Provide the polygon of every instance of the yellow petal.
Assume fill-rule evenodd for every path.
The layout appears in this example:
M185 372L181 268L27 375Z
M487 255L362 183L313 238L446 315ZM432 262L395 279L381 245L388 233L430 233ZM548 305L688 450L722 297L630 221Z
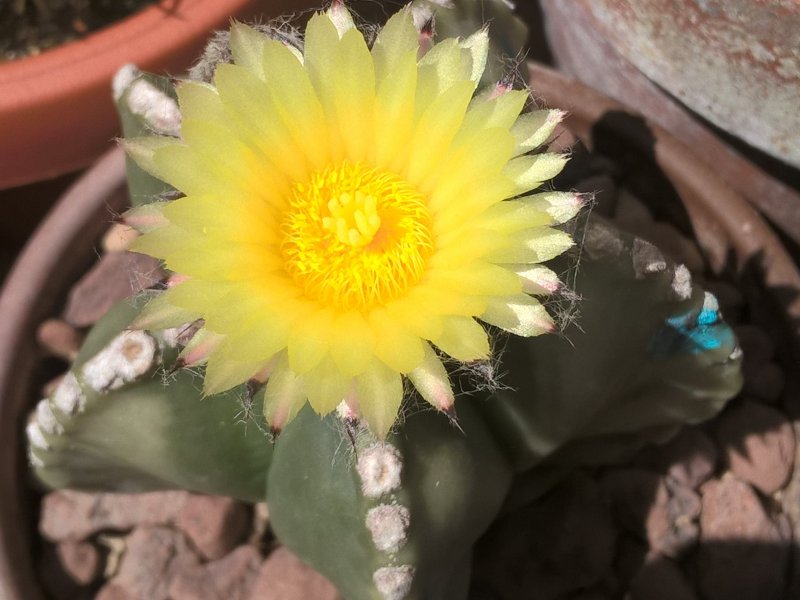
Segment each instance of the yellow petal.
M367 422L371 431L380 439L384 439L395 421L402 401L403 393L403 387L400 374L386 366L378 360L374 360L363 373L356 378L356 390L361 415Z
M235 64L246 68L263 78L264 58L263 49L268 39L265 35L242 23L233 23L230 29L230 48Z
M461 124L472 93L471 82L462 81L455 84L445 92L435 98L423 113L416 127L412 143L413 149L405 176L409 182L416 185L422 192L426 193L425 179L442 166L440 162L441 157L448 149Z
M537 148L542 145L549 139L558 123L563 119L566 113L559 110L541 110L522 114L510 130L517 140L517 149L516 154L523 154Z
M231 360L229 356L217 349L208 356L203 385L203 393L207 396L222 392L234 387L248 380L265 366L263 362L239 362Z
M405 7L393 15L379 32L373 45L372 50L373 61L375 66L376 80L381 83L390 75L395 73L410 52L412 52L415 58L419 47L418 32L414 24L410 7ZM416 57L414 61L416 66Z
M418 366L423 361L423 343L419 336L413 334L406 330L402 324L393 319L382 309L376 309L369 315L369 323L376 336L375 355L393 370L403 373L407 373Z
M541 210L549 214L555 224L561 224L573 218L584 206L584 202L583 197L579 194L568 192L560 192L550 191L528 196L520 199Z
M372 126L375 95L375 78L372 58L363 36L357 29L351 29L344 34L338 49L337 61L334 66L336 73L333 89L335 90L335 103L337 118L347 157L354 162L365 160L370 153L374 138L374 131Z
M331 333L333 328L334 318L334 310L328 307L314 312L294 325L289 332L288 341L288 358L291 369L298 374L304 374L316 367L327 353L331 344Z
M452 316L443 320L443 329L441 335L431 341L444 352L455 359L463 362L486 359L490 353L488 337L484 329L474 319L463 316Z
M476 226L486 229L490 229L504 233L513 233L525 229L552 225L554 221L551 215L533 203L521 200L510 200L498 203L486 210L476 221Z
M296 57L284 44L274 40L267 40L263 49L266 81L278 114L300 150L316 168L323 168L330 159L327 140L328 127L325 123L323 109L309 78L308 74Z
M228 119L221 100L215 88L209 84L193 81L183 81L176 88L179 105L183 119L195 119L225 123Z
M294 181L304 180L308 174L305 156L297 150L290 133L280 119L280 115L271 98L269 86L249 70L235 65L224 64L217 67L215 74L215 83L226 110L230 114L232 123L246 143L259 150L268 161L275 167L275 171Z
M355 311L348 311L339 315L335 323L331 341L330 354L342 373L347 376L355 376L363 373L373 360L375 344L375 337L364 317Z
M460 47L457 40L450 38L437 44L420 60L415 115L421 115L436 98L457 83L463 81L468 81L472 90L475 90L475 83L471 81L472 63L470 52Z
M514 124L529 97L528 91L512 90L505 94L480 102L473 102L470 107L465 117L463 126L456 141L456 144L467 142L481 131L497 127L507 130Z
M538 155L518 157L509 162L504 173L514 182L517 194L521 194L539 187L545 181L551 179L561 171L569 158L565 155L550 153L543 153Z
M301 379L289 368L287 357L283 354L277 359L275 367L268 380L264 394L264 403L263 407L265 419L275 430L280 431L294 418L305 403L306 395Z
M507 244L503 247L488 253L486 259L496 263L536 263L549 260L561 254L575 244L570 234L547 227L535 229L531 229L508 235L506 238Z
M477 85L480 81L486 67L490 45L488 29L484 28L474 33L459 43L460 47L467 50L470 54L471 60L471 66L470 79Z
M412 50L399 59L391 76L382 80L377 91L374 116L375 138L374 159L377 166L393 172L399 172L403 165L407 164L407 157L413 149L410 140L413 133L413 105L416 92L417 68L416 50Z
M522 291L522 285L518 275L500 266L481 261L476 261L458 268L448 269L431 269L429 276L431 280L435 280L438 287L442 287L455 292L480 296L505 296L514 294Z
M308 397L309 402L314 410L320 415L324 415L336 409L350 390L353 384L352 378L343 375L338 367L330 357L325 357L308 373L302 376L303 385Z
M186 310L170 303L168 294L164 292L157 295L147 302L146 306L130 326L132 329L159 330L175 327L197 320L200 315L198 313Z
M438 410L447 412L454 406L454 394L449 378L442 362L430 346L425 344L424 360L418 367L408 374L409 379L423 398Z
M561 282L557 274L550 269L541 265L520 264L516 265L505 265L508 269L517 274L522 282L523 292L536 295L547 295L555 293L561 286Z
M542 305L535 299L524 294L517 295L504 298L493 298L488 301L487 310L480 318L484 321L516 335L530 337L554 331L553 320Z

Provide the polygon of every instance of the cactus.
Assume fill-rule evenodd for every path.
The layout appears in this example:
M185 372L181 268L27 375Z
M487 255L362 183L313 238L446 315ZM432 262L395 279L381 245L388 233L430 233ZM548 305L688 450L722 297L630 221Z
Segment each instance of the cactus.
M252 344L254 337L210 327L199 301L220 302L212 288L190 288L206 297L147 294L116 307L91 331L82 352L53 396L40 402L28 428L31 463L40 479L52 487L137 491L177 487L269 503L272 526L283 543L331 579L349 600L458 599L467 596L472 545L504 508L529 500L575 466L608 464L624 459L647 442L667 439L681 424L710 418L740 388L739 359L733 332L721 321L715 299L694 286L686 268L669 262L651 245L621 233L596 218L572 225L583 244L571 293L580 296L580 329L564 325L561 335L530 337L553 327L548 311L530 295L551 296L561 285L555 274L575 267L576 254L564 255L546 267L538 263L561 253L569 236L555 227L569 221L581 207L576 195L542 191L524 201L501 202L492 222L532 219L541 230L525 239L525 252L499 245L497 264L512 262L507 256L536 256L507 269L521 278L525 292L472 313L500 328L491 337L505 351L472 354L462 340L433 335L423 340L419 361L401 369L405 379L385 367L355 376L356 385L337 388L337 372L315 379L286 366L306 361L281 349L267 362L261 354L237 354L230 337ZM199 117L220 110L212 86L196 83L178 90L178 97L193 96L185 129L168 84L127 68L116 80L116 95L129 137L148 132L191 137ZM563 113L543 110L510 120L484 109L513 112L501 100L511 87L505 81L472 101L480 118L514 125L503 133L525 160L503 171L521 195L560 168L562 158L546 153L528 154L545 142ZM169 201L181 195L150 174L168 172L158 154L186 152L162 137L129 144L130 153L145 169L129 164L131 195L136 206L124 219L145 233L143 251L165 241L165 224L181 210ZM371 222L370 201L354 194L331 199L324 228L356 249L370 243L379 224ZM238 26L229 40L238 64L252 64L263 51L284 64L286 73L299 68L291 55L303 57L296 37L261 29L286 46L272 46L256 31ZM476 86L488 38L477 36L438 52L471 68L462 70ZM357 53L360 47L348 11L336 1L319 27ZM172 226L168 263L196 265L197 239ZM215 180L178 169L170 172L200 198ZM418 199L399 182L391 181L395 194L412 204ZM363 221L350 231L337 226L359 211ZM486 279L447 280L466 291ZM338 181L360 166L346 165L325 181ZM554 295L546 307L552 312L571 297ZM274 332L257 321L250 324L267 338ZM226 262L224 250L202 269ZM388 181L361 171L359 181ZM166 287L181 289L182 279L173 275ZM462 2L451 15L471 15ZM322 408L319 399L329 396L337 401ZM337 366L351 366L350 357L340 357ZM244 79L249 87L261 89L257 80ZM216 50L214 65L227 53ZM284 227L305 227L296 219ZM464 394L456 399L451 383Z

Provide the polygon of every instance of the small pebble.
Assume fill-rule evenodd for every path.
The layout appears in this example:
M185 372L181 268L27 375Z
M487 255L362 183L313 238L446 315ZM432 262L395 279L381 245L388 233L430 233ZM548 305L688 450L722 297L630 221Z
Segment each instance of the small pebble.
M94 544L87 542L80 542L72 540L68 540L58 543L56 550L59 559L66 573L77 583L81 585L89 585L95 580L102 570L103 562L100 553Z
M58 319L48 319L41 324L37 330L36 336L38 342L43 349L50 354L71 363L79 352L84 336L74 327L62 320Z
M262 565L259 573L249 595L249 600L342 600L335 588L326 578L306 565L285 547L279 547L270 554Z
M728 474L721 479L706 482L701 488L702 510L700 519L701 537L696 553L693 557L695 580L699 591L705 600L781 600L792 542L768 515L754 491L747 484Z
M773 408L753 401L745 400L739 402L727 409L718 419L715 425L716 438L721 452L729 468L740 480L750 483L767 495L771 495L785 485L791 475L796 447L795 437L790 422L784 414Z
M84 327L94 324L117 302L153 285L162 280L165 275L158 260L142 254L126 252L106 253L97 263L71 290L64 313L64 320L76 327Z

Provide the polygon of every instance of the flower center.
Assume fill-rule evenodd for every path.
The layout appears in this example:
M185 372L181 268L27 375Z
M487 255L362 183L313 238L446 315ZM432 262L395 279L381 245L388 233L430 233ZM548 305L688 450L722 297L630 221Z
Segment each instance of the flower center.
M342 192L338 198L333 198L329 201L327 206L331 216L323 217L322 222L325 229L336 234L339 241L357 248L365 246L371 242L379 228L381 223L377 210L377 201L373 195L368 195L359 189L353 194L349 192Z
M425 200L413 187L396 175L345 161L315 173L308 182L294 184L281 227L281 250L287 272L308 297L341 309L368 309L398 297L421 278L427 260L433 249L429 214Z

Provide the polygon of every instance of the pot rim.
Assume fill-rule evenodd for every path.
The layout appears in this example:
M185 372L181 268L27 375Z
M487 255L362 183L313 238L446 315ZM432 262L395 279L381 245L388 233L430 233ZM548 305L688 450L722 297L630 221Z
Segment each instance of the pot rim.
M232 15L243 15L251 5L259 5L252 0L169 0L144 8L81 39L68 42L40 53L0 64L0 132L0 156L9 157L0 162L0 187L11 187L58 175L86 166L107 147L114 134L115 124L111 99L110 83L117 70L126 63L133 63L145 70L182 69L195 58L200 45L210 31L223 24ZM98 130L89 141L76 139L77 134L89 135L92 127Z

